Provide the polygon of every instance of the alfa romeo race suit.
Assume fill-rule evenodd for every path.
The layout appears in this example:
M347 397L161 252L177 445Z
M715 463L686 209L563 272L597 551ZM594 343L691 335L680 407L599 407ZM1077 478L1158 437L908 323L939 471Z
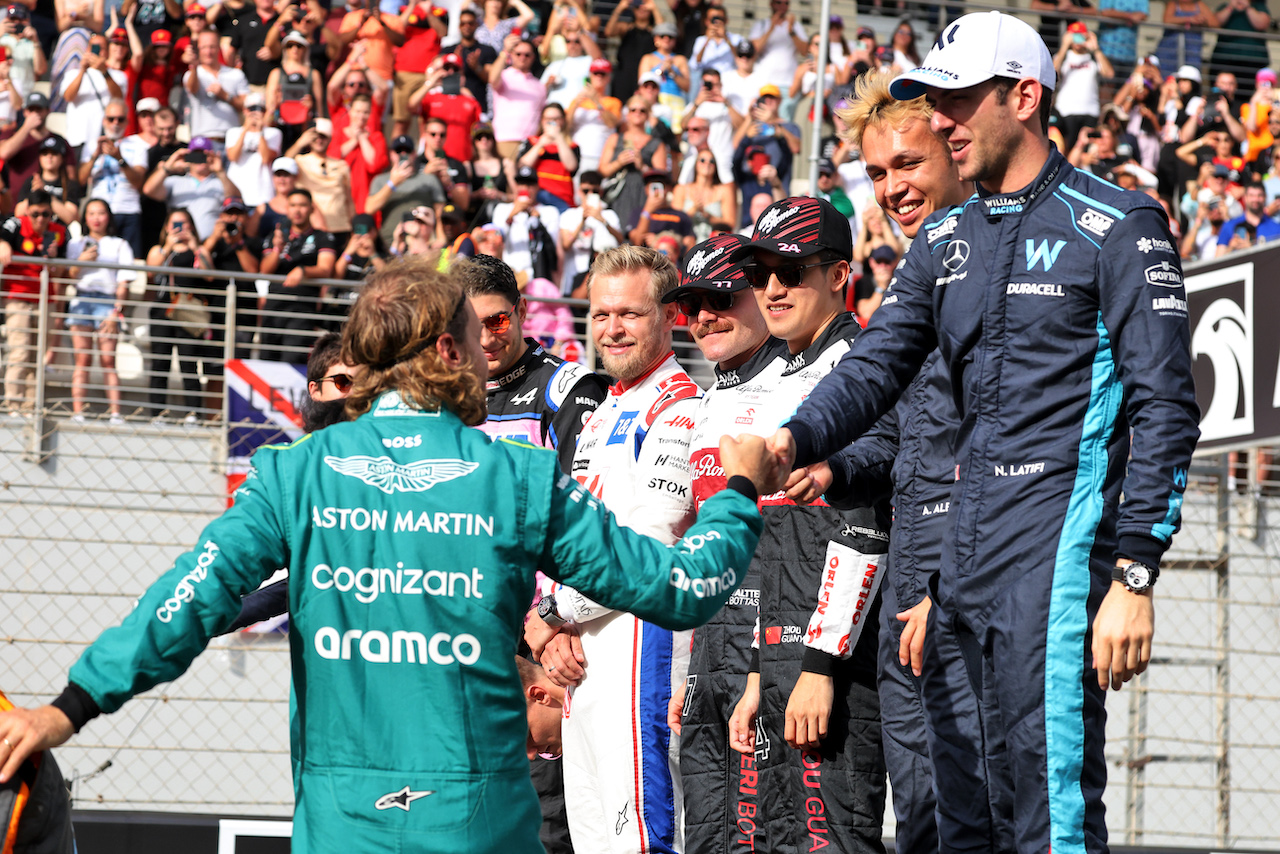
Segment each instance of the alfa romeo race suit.
M477 428L494 438L513 438L541 447L556 449L563 472L569 472L580 431L607 393L607 384L603 378L578 364L565 361L547 352L535 339L525 337L526 352L508 371L487 381L487 420ZM531 772L543 811L542 841L549 854L565 854L571 850L564 794L562 763L559 758L538 756L531 760ZM550 580L539 572L538 583L540 595L550 591Z
M578 589L563 588L555 592L561 616L577 624L586 661L586 677L566 696L562 728L565 789L570 829L575 851L594 854L681 851L681 794L678 770L678 742L666 722L670 694L683 683L688 667L689 635L659 627L632 614L610 611ZM668 542L676 541L695 518L690 490L689 441L700 390L669 353L661 363L633 383L613 386L580 435L572 475L613 512L619 524Z
M756 650L760 692L755 760L759 770L762 815L769 851L787 853L829 846L844 852L884 852L881 836L886 790L879 703L876 687L878 595L889 539L890 517L887 502L842 512L821 501L798 507L779 493L761 498L766 527L752 565L761 580ZM759 430L772 434L848 350L860 327L852 314L841 314L803 351L789 356L760 417ZM798 678L805 670L834 678L834 698L827 736L816 751L793 750L785 742L785 710ZM887 496L891 454L881 462Z
M549 353L534 339L524 338L528 350L519 361L500 376L490 378L486 384L488 412L487 421L478 428L495 438L516 438L537 446L557 449L563 469L567 472L572 463L578 436L591 414L605 397L607 384L603 378L579 364L565 361Z
M767 849L759 823L759 784L755 758L730 749L728 722L744 690L759 599L759 569L753 564L748 576L723 609L694 633L683 705L680 744L680 771L685 794L685 851L707 854ZM785 342L771 337L746 363L731 371L716 370L716 383L699 401L690 445L693 499L696 508L724 487L725 477L718 452L721 436L745 433L764 434L769 426L762 420L784 365Z
M628 609L673 628L687 628L709 619L744 576L760 527L753 489L735 478L733 488L709 500L688 541L669 547L621 527L602 504L561 471L552 452L509 441L494 442L450 414L417 410L389 391L375 402L372 412L282 446L262 447L233 507L204 529L197 546L145 593L121 627L109 629L82 654L58 703L78 728L97 711L112 712L133 695L178 676L239 608L239 598L282 564L290 567L290 637L296 713L292 723L296 852L539 852L539 812L524 753L528 725L514 655L533 590L535 567L545 567L604 605Z
M954 628L980 673L952 674L954 682L978 684L997 711L1008 744L1017 850L1062 853L1105 849L1102 794L1105 783L1103 694L1091 665L1089 630L1118 556L1156 567L1178 526L1190 457L1198 435L1185 296L1177 251L1163 210L1147 196L1121 190L1069 165L1054 151L1034 181L1017 194L975 196L927 222L907 254L883 302L853 349L789 421L801 465L823 458L873 426L935 348L942 350L961 420L957 438L958 471L930 625L940 620ZM944 709L929 707L938 727L952 725L957 743L933 740L939 797L970 797L976 786L967 770L983 752L981 734L953 726ZM972 838L946 837L943 846L960 850L979 844Z

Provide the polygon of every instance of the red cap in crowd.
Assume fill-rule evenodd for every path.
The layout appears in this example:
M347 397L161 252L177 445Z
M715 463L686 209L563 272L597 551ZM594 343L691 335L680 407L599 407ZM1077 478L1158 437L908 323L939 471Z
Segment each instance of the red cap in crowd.
M164 29L159 29L152 32L150 38L151 45L172 45L173 34L168 30Z
M124 28L117 27L109 32L109 40L112 42L122 44L129 44L128 33Z
M612 69L612 65L607 59L597 58L590 63L589 68L589 73L611 73Z
M186 11L186 17L195 17L197 16L202 17L206 15L207 11L207 8L197 3L188 7Z

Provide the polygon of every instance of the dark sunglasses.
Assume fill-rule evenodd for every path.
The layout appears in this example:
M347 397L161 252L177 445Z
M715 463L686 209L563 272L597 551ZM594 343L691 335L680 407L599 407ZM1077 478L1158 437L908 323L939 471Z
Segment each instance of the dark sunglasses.
M724 23L725 19L721 17L713 17L708 19L708 23L715 24L720 23Z
M516 307L514 305L511 310L487 316L481 320L482 325L491 333L497 335L503 334L509 330L512 322L512 318L516 311Z
M322 377L317 384L322 385L326 382L332 382L336 390L341 393L348 393L353 385L353 376L340 373Z
M802 283L807 271L812 268L826 267L838 262L834 261L820 261L810 264L793 264L776 267L770 267L758 264L745 267L744 270L753 288L762 289L768 286L771 275L776 276L780 284L786 288L792 288L799 287Z
M711 311L715 313L722 313L730 309L735 301L735 292L706 292L699 294L686 294L676 299L676 303L685 317L696 318L705 305Z
M103 122L113 122L111 123L126 122L126 117L124 116L104 116Z

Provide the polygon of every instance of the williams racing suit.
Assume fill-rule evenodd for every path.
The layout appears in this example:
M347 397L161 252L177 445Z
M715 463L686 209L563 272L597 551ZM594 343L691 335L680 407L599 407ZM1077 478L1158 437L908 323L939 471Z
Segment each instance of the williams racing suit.
M580 364L565 361L549 353L535 339L525 338L526 352L511 368L499 376L490 378L486 385L488 412L487 421L478 428L494 438L515 438L537 446L557 449L564 471L569 470L580 431L606 394L606 381Z
M744 690L759 599L759 568L753 564L747 578L722 610L694 633L683 705L680 744L680 770L685 796L685 851L712 854L766 849L758 816L760 796L755 758L730 749L728 722ZM690 447L693 496L697 507L725 486L725 478L719 455L719 441L724 434L765 433L764 414L786 361L781 358L787 347L780 339L769 338L748 361L731 371L716 370L716 384L705 393L698 406Z
M709 500L685 544L670 547L621 527L600 502L561 471L552 452L509 441L494 442L450 414L416 410L389 391L365 415L281 446L262 447L233 507L203 530L198 545L145 593L121 627L108 629L72 667L69 687L56 702L78 727L99 711L112 712L138 692L178 676L239 609L239 598L282 565L290 567L290 634L295 711L292 744L295 796L294 852L537 852L540 816L524 753L528 724L514 657L539 565L606 606L625 608L674 628L689 628L711 617L742 579L761 526L752 488L738 485Z
M681 794L678 767L678 741L666 722L671 693L683 683L688 667L689 635L666 630L631 614L611 611L584 596L585 591L565 588L555 592L561 616L577 624L586 661L586 677L566 697L562 729L566 802L574 850L596 854L681 851ZM655 368L630 384L613 386L580 435L572 475L613 512L619 523L664 541L674 542L694 520L689 471L689 441L700 390L669 353Z
M831 845L844 852L883 852L882 827L886 790L878 695L876 691L878 594L889 539L890 517L887 502L842 512L821 501L798 507L779 493L761 498L766 527L752 566L761 579L757 641L760 693L755 758L759 771L761 808L768 851L788 853ZM771 435L847 351L860 329L854 315L842 313L802 352L783 356L786 361L758 427ZM828 734L817 751L798 751L785 742L785 711L796 682L804 670L833 677L834 695ZM891 453L880 463L887 496Z
M1118 556L1156 567L1177 528L1190 458L1198 435L1185 296L1177 252L1162 208L1146 195L1125 191L1072 167L1053 151L1033 182L1016 194L976 196L936 217L918 234L884 300L856 345L789 421L801 465L826 456L869 428L891 405L935 347L941 350L961 419L957 440L958 469L930 627L939 620L954 628L976 673L952 674L952 682L975 684L996 708L1007 739L1017 850L1059 853L1106 850L1102 795L1105 783L1103 695L1091 666L1090 627ZM939 797L971 797L973 757L983 755L982 734L954 726L943 709L930 705L935 728L953 726L955 743L939 738L932 742ZM948 837L943 827L943 847L961 851L989 845L976 834Z

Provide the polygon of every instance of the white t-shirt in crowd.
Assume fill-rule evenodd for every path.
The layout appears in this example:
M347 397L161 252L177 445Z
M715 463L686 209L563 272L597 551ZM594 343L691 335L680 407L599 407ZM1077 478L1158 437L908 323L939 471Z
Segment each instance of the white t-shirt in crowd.
M540 80L546 85L552 77L556 78L555 84L547 89L547 103L557 103L566 108L570 103L584 88L592 58L586 54L578 57L565 57L548 64Z
M571 139L579 146L579 165L578 173L591 169L597 168L605 145L608 139L615 131L602 120L600 110L580 108L575 112L574 119L576 127Z
M514 203L502 203L494 207L492 222L505 232L505 241L503 259L518 275L522 270L532 276L532 258L530 250L529 232L530 220L536 215L552 240L559 241L560 215L556 208L549 205L536 205L528 211L516 215L511 225L507 225L506 221L514 206Z
M264 163L259 150L261 141L265 136L268 146L278 154L282 151L282 133L280 129L267 127L261 131L250 133L246 137L238 160L226 162L227 176L240 191L242 199L249 208L268 202L275 195L269 163ZM245 133L244 127L235 127L228 131L225 140L228 149Z
M96 141L101 134L105 107L112 98L104 74L96 69L86 69L75 99L67 101L65 138L70 146L82 146L89 141ZM128 81L124 70L106 69L123 93L128 91ZM68 72L63 78L59 92L64 96L77 76L77 72Z
M743 78L736 70L722 75L722 91L728 103L741 115L747 116L749 111L759 96L759 90L770 81L763 77L757 70Z
M115 157L103 156L95 159L92 167L88 198L101 199L107 202L114 214L141 214L140 192L128 179L121 169L121 164ZM149 146L137 134L120 140L117 145L125 165L146 170ZM86 145L81 160L86 161L92 158L98 147L94 141Z
M762 75L785 91L788 88L798 66L798 60L792 34L801 40L807 42L805 31L797 21L789 33L785 25L775 27L766 42L763 50L758 52L754 72ZM749 38L753 43L769 29L770 19L766 17L755 21L749 34Z
M82 236L70 240L67 249L67 258L72 265L84 250L88 241L92 239L97 241L98 249L97 261L116 265L116 269L101 268L85 269L83 275L75 284L77 295L86 296L114 296L119 284L131 281L136 273L131 268L135 260L131 247L123 238L111 236L96 238Z
M569 293L575 276L589 268L593 249L596 255L619 245L610 230L596 220L590 218L582 231L564 254L564 269L560 284L563 293ZM561 231L576 232L583 219L584 214L582 206L567 210L560 216L559 227ZM618 231L622 230L617 214L609 208L602 208L601 213L602 219Z
M227 101L208 95L208 88L216 81L228 99L248 94L249 88L244 73L238 69L224 66L219 69L216 75L204 68L197 66L183 74L184 91L188 79L193 72L198 75L199 86L196 95L186 92L190 109L189 121L191 137L206 136L222 138L233 128L240 124L240 117L235 107Z
M1079 53L1069 50L1064 57L1059 77L1058 88L1055 97L1055 104L1060 116L1098 116L1100 112L1098 64L1090 52Z
M718 172L722 182L726 183L734 181L732 159L735 147L733 141L734 130L726 104L718 102L706 101L696 107L693 114L709 121L708 146L716 158Z

